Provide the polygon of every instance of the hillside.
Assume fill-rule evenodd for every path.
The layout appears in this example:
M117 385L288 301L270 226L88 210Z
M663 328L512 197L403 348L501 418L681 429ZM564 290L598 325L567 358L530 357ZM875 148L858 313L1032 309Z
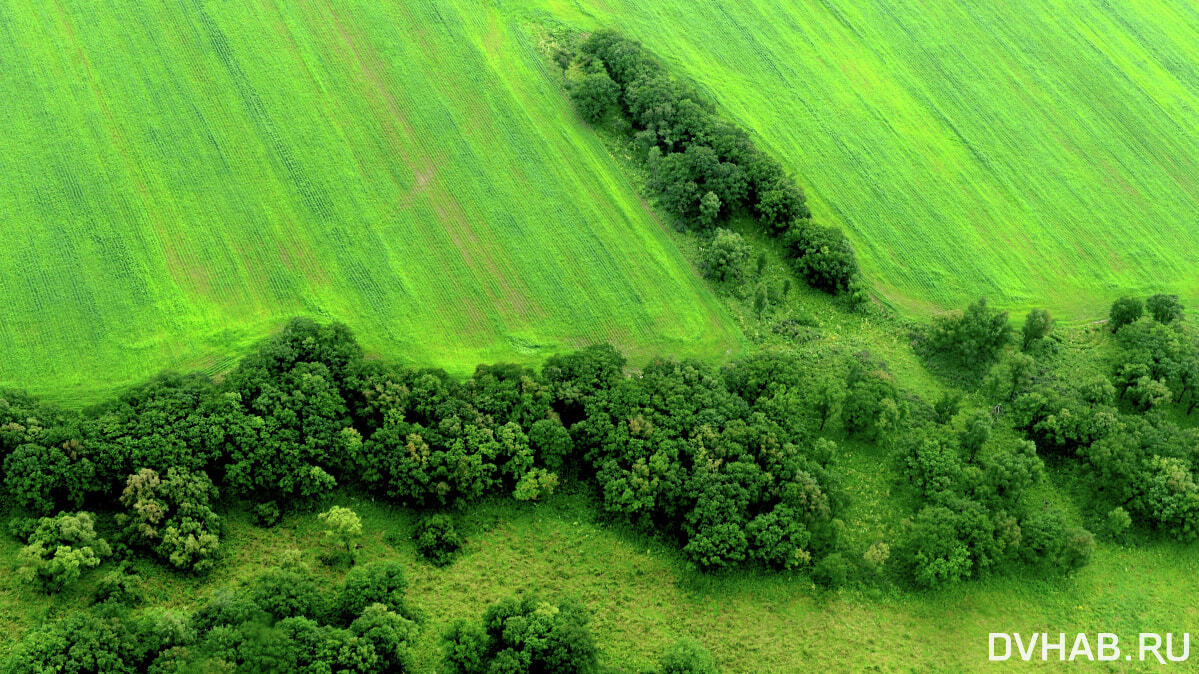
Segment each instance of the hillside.
M167 367L221 372L247 347L295 314L350 321L369 351L464 374L480 362L539 361L551 352L597 341L614 341L633 354L724 355L739 346L738 331L574 112L523 32L500 11L468 3L268 2L122 3L114 9L67 0L46 5L0 2L0 90L7 101L0 143L0 245L7 261L0 266L0 385L24 387L65 402L89 402Z
M552 17L583 28L615 27L669 61L672 72L688 76L798 174L809 194L815 219L847 229L871 283L895 304L922 314L962 306L981 295L1011 310L1044 305L1062 318L1096 319L1120 293L1176 292L1191 300L1199 298L1199 259L1192 251L1199 229L1199 147L1192 134L1199 117L1199 14L1194 3L1085 1L1065 3L844 2L786 3L775 0L729 3L540 0L530 17Z

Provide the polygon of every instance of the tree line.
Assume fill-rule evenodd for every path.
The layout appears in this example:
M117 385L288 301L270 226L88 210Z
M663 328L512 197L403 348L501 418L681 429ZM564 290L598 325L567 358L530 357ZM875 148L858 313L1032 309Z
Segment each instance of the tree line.
M780 239L795 270L814 287L830 293L849 292L855 301L866 301L853 248L839 229L813 223L804 192L782 165L757 147L747 132L719 116L712 104L694 88L671 77L662 64L639 44L608 30L600 30L557 52L556 58L565 71L569 94L583 117L594 125L615 112L629 129L650 174L650 185L661 206L692 228L708 232L737 212L751 212L768 232Z

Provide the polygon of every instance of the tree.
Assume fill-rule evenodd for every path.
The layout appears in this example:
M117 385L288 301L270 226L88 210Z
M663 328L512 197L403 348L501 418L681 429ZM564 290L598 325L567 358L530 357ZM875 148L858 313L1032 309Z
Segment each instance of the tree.
M983 297L960 312L953 312L935 319L923 337L922 346L926 351L946 357L961 367L974 370L989 366L1011 339L1011 330L1007 313L990 308Z
M609 109L616 104L620 91L619 85L613 81L607 72L601 66L599 69L589 72L570 82L569 94L585 121L594 124L602 120Z
M1164 382L1143 375L1131 386L1127 390L1128 396L1136 407L1144 412L1158 407L1163 407L1171 402L1172 392Z
M414 622L378 603L367 606L360 616L354 619L349 628L350 632L372 646L379 659L378 671L386 673L399 673L412 670L409 665L411 645L414 641L418 630Z
M753 306L757 319L761 321L762 314L768 304L768 299L766 290L764 286L759 286L754 296Z
M713 227L717 223L721 208L721 201L717 194L709 190L701 199L699 209L699 214L698 221L701 228L706 229Z
M129 477L119 502L128 510L117 515L117 523L125 527L125 535L131 544L148 548L180 570L204 573L211 569L219 547L220 520L210 506L219 494L205 473L171 467L164 480L152 469L145 468Z
M408 586L403 566L396 562L372 562L361 566L353 567L347 574L343 585L338 591L335 604L338 613L345 620L351 620L362 614L367 607L376 603L384 605L388 610L409 618L413 614L406 604L406 590Z
M38 443L26 443L16 446L4 461L4 482L13 503L38 514L49 514L62 506L77 507L82 505L87 494L95 490L95 466L77 442L67 441L60 446L54 445L48 446Z
M847 290L859 274L859 267L852 247L839 228L825 227L804 221L791 228L784 241L797 272L812 286L829 293L836 293Z
M744 275L744 268L752 249L740 234L730 230L719 228L715 232L708 244L701 251L701 260L705 276L720 281L737 281Z
M783 178L764 189L757 187L758 199L755 209L763 223L777 234L781 234L791 227L793 222L810 216L803 190L789 178Z
M1054 322L1048 311L1041 309L1032 309L1027 316L1022 331L1022 350L1026 351L1040 340L1046 337L1052 330Z
M1165 325L1181 318L1183 313L1183 308L1179 300L1178 295L1160 294L1155 294L1146 300L1146 307L1155 320Z
M34 584L45 592L56 593L80 578L85 570L97 567L112 552L108 542L96 535L92 513L80 512L75 514L61 513L55 517L41 518L27 542L18 555L17 577L27 583Z
M756 263L756 275L759 280L763 276L767 263L767 257L764 251L758 255Z
M1121 327L1135 322L1143 315L1143 305L1139 299L1128 297L1123 297L1116 300L1111 306L1109 322L1112 332L1117 332Z
M344 556L352 564L355 558L355 547L362 535L363 530L360 518L353 510L340 506L333 506L329 510L318 515L318 519L325 525L325 539L334 549L333 558Z
M451 517L445 514L436 514L423 517L416 529L414 536L418 552L436 566L444 566L450 563L462 544L462 538L456 530Z

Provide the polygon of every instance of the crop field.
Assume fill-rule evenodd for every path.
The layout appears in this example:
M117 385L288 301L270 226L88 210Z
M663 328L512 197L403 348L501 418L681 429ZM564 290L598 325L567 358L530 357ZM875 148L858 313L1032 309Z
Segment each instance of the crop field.
M346 320L370 352L463 373L479 362L538 361L554 350L608 339L635 356L662 352L715 358L740 347L739 332L589 129L579 119L518 21L496 6L423 0L397 2L231 0L30 3L2 0L0 9L0 280L0 386L20 386L63 402L87 402L166 367L220 372L251 344L296 314Z
M615 27L666 59L672 72L688 76L800 176L817 219L848 230L871 283L897 305L923 313L964 305L981 295L1009 309L1046 306L1067 320L1095 319L1123 292L1171 291L1199 300L1199 143L1192 132L1199 120L1199 4L1164 0L988 3L913 0L690 2L679 0L543 0L511 3L582 28Z

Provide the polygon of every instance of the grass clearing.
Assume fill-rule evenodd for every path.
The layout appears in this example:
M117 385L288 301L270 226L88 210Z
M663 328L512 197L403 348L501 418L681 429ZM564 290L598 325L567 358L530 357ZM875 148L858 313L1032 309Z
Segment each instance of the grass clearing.
M425 617L415 654L418 671L435 671L440 658L439 633L458 618L476 620L486 603L512 593L535 592L554 598L576 597L596 612L593 626L607 671L634 671L652 664L661 650L680 636L693 635L712 651L726 671L803 671L815 667L840 671L914 671L988 671L986 634L992 631L1117 632L1126 647L1139 631L1179 631L1199 618L1199 611L1189 599L1199 588L1199 565L1187 547L1169 543L1146 543L1133 548L1101 544L1095 562L1071 578L1001 577L930 593L864 594L855 590L832 594L817 591L805 574L736 574L709 577L687 569L680 554L669 546L616 525L596 520L596 506L583 494L567 493L535 506L501 499L477 504L459 516L467 543L454 564L440 569L423 562L408 539L416 522L414 512L347 495L337 500L362 515L366 534L360 560L396 559L407 566L411 602ZM151 605L193 608L216 590L255 575L272 564L282 550L301 549L314 570L331 585L340 581L345 569L330 569L317 562L323 533L314 513L288 516L280 526L269 530L255 528L244 514L233 513L223 543L225 556L211 575L198 582L143 559L135 568L147 578ZM0 629L15 636L44 618L61 616L90 594L87 582L55 600L22 588L7 574L0 582ZM1078 664L1036 663L1038 670L1068 669ZM1009 663L1005 670L1034 666ZM94 582L107 566L88 576Z

